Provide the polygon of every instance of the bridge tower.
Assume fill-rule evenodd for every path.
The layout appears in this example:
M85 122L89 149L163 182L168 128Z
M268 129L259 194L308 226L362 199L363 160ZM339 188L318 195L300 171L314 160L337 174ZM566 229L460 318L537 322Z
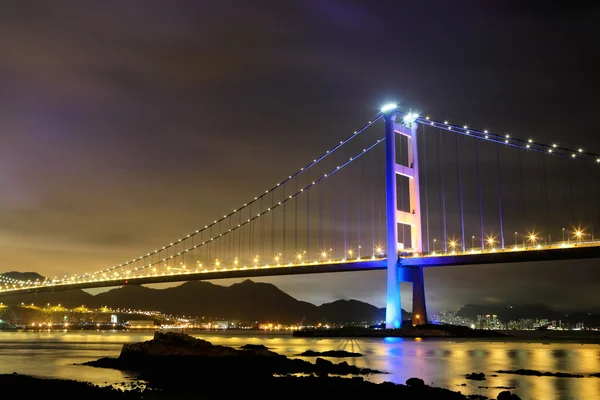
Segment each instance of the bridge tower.
M389 105L382 109L385 125L386 155L385 159L386 191L387 270L386 329L401 327L402 319L400 288L400 282L410 282L413 286L413 325L427 323L427 317L425 299L425 293L422 267L403 267L399 266L398 224L410 225L410 246L415 253L422 253L422 243L420 201L419 180L416 115L410 113L405 115L400 124L396 123L397 110L395 105ZM398 210L397 201L397 175L407 177L409 181L409 188L410 202L408 211ZM404 135L407 139L408 165L398 164L396 160L396 134Z

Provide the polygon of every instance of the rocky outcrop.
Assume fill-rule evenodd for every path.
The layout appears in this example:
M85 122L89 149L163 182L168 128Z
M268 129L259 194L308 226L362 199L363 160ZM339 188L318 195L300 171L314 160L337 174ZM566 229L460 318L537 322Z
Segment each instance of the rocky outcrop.
M476 372L472 372L474 373L466 374L465 377L466 379L475 380L480 380L478 381L486 380L485 374L482 372L478 373Z
M273 352L263 345L246 345L239 349L214 345L209 342L178 333L165 333L157 332L153 340L141 343L124 345L118 358L103 358L84 365L113 368L135 374L147 383L146 388L152 391L152 395L163 394L165 399L195 398L200 392L205 399L254 397L258 389L262 399L280 399L283 393L286 399L374 398L388 396L410 400L424 399L453 400L464 400L468 398L458 392L427 386L420 378L409 378L404 386L388 382L378 384L365 381L361 375L381 372L357 367L344 362L336 363L318 357L314 363L298 359L291 359ZM339 377L342 375L354 375L349 379Z
M317 356L328 357L342 358L347 357L361 357L364 356L360 353L349 352L342 350L331 350L323 352L319 352L310 350L308 350L300 354L297 356L313 357Z
M302 373L309 374L314 373L320 376L335 375L357 375L377 373L381 371L355 367L345 362L335 364L319 357L314 364L300 359L291 359L270 350L266 347L261 345L244 345L240 350L225 346L214 345L206 340L194 338L186 334L171 332L166 333L156 332L152 340L139 343L123 345L119 358L104 358L86 363L84 365L142 372L146 374L153 374L159 371L168 373L174 370L198 369L205 370L207 375L215 375L220 371L230 373L240 372L247 376Z
M548 376L566 378L583 378L585 375L578 374L574 374L558 372L543 372L535 370L523 369L518 369L516 370L499 370L494 372L506 374L513 374L531 376Z
M497 397L497 400L521 400L520 397L515 394L510 392L511 391L503 391L499 393Z

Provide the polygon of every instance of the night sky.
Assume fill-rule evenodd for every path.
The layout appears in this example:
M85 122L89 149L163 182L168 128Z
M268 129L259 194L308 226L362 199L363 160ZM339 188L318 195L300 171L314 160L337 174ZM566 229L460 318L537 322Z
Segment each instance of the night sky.
M599 8L563 2L391 1L262 0L252 1L21 1L0 1L0 271L35 271L47 276L99 270L139 255L197 229L263 191L361 126L390 100L442 120L505 132L525 138L533 133L541 141L600 153L600 142L596 120L600 99ZM600 280L599 260L587 261L445 268L425 271L430 311L473 303L507 304L542 303L561 310L596 310ZM262 279L300 299L318 303L351 297L384 307L384 271ZM598 171L588 175L593 186L598 184ZM228 286L234 281L214 281Z

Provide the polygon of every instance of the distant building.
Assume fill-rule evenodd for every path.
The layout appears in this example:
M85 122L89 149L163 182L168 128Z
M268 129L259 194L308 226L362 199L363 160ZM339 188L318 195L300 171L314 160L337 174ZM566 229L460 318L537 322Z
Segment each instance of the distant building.
M157 329L158 325L155 324L153 320L131 320L126 322L129 325L130 329Z

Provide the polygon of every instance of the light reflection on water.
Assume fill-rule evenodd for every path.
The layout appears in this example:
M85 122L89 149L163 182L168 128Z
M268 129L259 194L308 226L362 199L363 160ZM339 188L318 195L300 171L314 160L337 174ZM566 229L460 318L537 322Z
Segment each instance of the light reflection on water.
M496 377L491 377L495 370L524 368L545 371L587 374L600 372L600 345L559 342L552 344L521 341L418 340L395 338L344 339L340 338L295 338L290 335L243 331L239 332L209 332L192 334L215 344L236 347L246 344L263 344L278 353L314 361L316 357L300 357L296 355L307 350L323 351L340 350L362 353L364 357L343 359L350 364L385 371L390 374L369 376L369 380L376 382L388 381L403 383L410 377L420 377L428 384L447 388L469 394L482 394L494 399L502 389L479 389L478 386L515 386L515 392L523 399L600 399L600 378L571 378L535 377L500 374ZM73 365L107 356L118 356L122 345L151 339L155 332L114 332L71 331L67 332L0 332L0 373L19 373L37 376L80 380L102 385L128 381L128 374L113 370ZM464 375L472 372L484 372L488 378L485 382L465 380ZM339 363L342 359L329 359Z

